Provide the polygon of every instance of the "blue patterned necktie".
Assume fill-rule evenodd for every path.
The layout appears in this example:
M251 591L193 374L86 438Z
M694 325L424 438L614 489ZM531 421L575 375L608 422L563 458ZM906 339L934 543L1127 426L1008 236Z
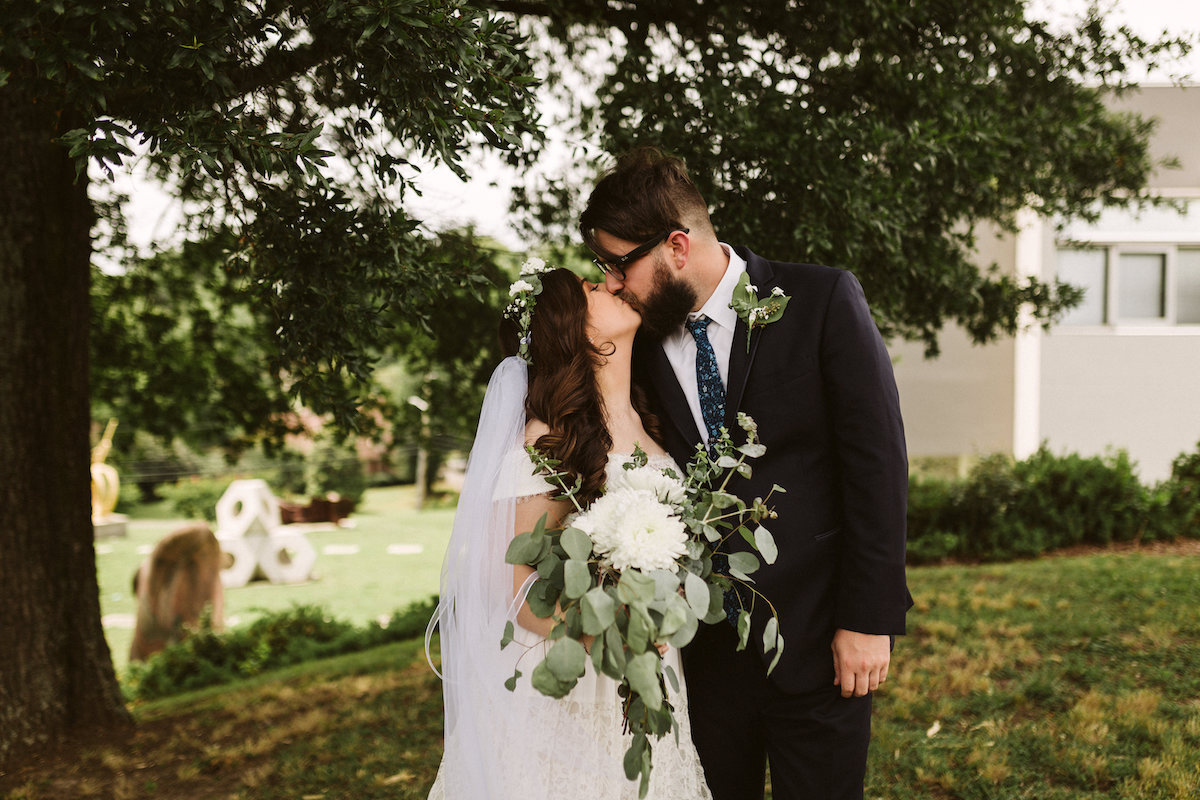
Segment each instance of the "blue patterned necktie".
M696 342L696 359L695 364L700 407L707 432L710 448L719 436L725 413L725 391L721 380L715 353L707 334L707 328L711 320L704 315L686 322L686 326Z
M696 372L701 413L708 433L709 452L719 436L724 417L725 405L725 391L720 376L715 353L707 334L707 328L711 320L705 315L685 322L696 343ZM746 604L739 599L737 592L738 587L735 583L735 588L725 592L723 604L728 622L736 628L738 613ZM713 568L715 572L727 573L729 568L727 553L718 552L713 555Z

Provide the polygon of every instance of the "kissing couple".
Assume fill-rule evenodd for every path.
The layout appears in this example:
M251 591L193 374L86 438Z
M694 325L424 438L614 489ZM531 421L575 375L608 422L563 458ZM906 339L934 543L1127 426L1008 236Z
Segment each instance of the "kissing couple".
M636 450L652 465L678 470L698 449L732 428L740 411L753 417L766 450L748 477L735 477L728 489L749 504L778 484L787 490L774 501L777 559L754 573L755 588L773 604L787 648L768 677L762 633L771 615L760 605L750 617L750 646L738 651L739 631L724 621L703 626L683 650L661 645L662 661L684 679L672 696L678 733L655 743L647 797L657 800L755 800L763 797L768 766L773 800L846 800L863 797L873 693L887 678L894 636L903 634L910 598L904 572L907 458L892 365L858 282L850 272L823 266L772 261L717 239L705 202L679 159L646 147L627 154L597 183L580 218L581 233L604 275L602 284L589 282L564 269L536 270L540 292L520 292L524 303L500 322L505 357L489 383L443 569L438 623L445 702L445 753L429 800L635 800L640 786L626 777L621 758L628 745L617 681L590 669L565 698L546 697L521 680L509 691L504 680L545 653L554 621L534 615L526 599L538 573L504 559L513 536L532 530L543 516L559 527L575 508L536 473L524 447L533 446L580 486L574 500L590 504ZM500 650L500 638L510 622L517 646ZM732 538L729 552L746 546Z

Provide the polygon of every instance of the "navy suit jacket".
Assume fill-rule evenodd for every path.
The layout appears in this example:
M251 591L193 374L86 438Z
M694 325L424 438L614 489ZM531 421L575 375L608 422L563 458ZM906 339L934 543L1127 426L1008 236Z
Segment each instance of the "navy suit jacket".
M736 247L761 298L778 286L791 298L782 318L753 332L747 349L747 325L738 320L729 363L725 424L738 441L737 411L743 411L755 418L766 454L752 461L753 477L731 481L730 490L748 502L780 484L787 492L771 497L779 518L765 521L778 546L778 560L753 574L758 589L775 605L786 647L770 680L786 692L813 691L833 684L831 644L835 628L875 634L902 634L911 600L905 581L907 459L899 403L890 358L872 319L860 284L850 272L822 266L768 261L741 247ZM701 438L682 391L660 345L640 336L636 344L635 371L660 416L667 449L679 464L687 464ZM764 660L761 634L770 614L761 602L753 613L750 643ZM731 538L733 549L749 549L739 536Z

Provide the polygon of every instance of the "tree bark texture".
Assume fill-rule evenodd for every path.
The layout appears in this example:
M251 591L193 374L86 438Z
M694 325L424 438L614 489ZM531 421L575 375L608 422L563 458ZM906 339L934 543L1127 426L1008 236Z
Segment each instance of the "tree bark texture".
M121 730L129 727L101 623L90 508L89 385L88 345L91 212L85 174L76 179L74 163L52 138L70 127L69 115L51 98L31 96L16 73L0 91L0 307L0 610L0 770L42 745L84 732Z

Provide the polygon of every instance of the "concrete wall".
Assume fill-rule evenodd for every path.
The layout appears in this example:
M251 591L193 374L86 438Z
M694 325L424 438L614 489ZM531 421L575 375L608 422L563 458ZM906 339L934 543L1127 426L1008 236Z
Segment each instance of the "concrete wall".
M1151 181L1152 189L1200 189L1200 85L1187 87L1163 86L1143 87L1108 101L1107 106L1116 111L1132 111L1144 117L1156 119L1157 125L1151 140L1151 153L1155 161L1170 157L1179 158L1180 169L1158 169Z
M965 332L957 326L950 326L938 338L943 352L936 359L926 360L923 356L923 346L915 343L891 342L889 349L895 361L895 368L910 457L959 457L1011 451L1013 439L1014 343L1010 338L985 346L973 345ZM978 237L981 265L997 264L1004 272L1012 273L1015 263L1015 244L1010 236L999 237L992 226L981 226Z
M1200 440L1200 335L1130 334L1132 335L1053 332L1041 339L1042 370L1040 432L1055 452L1072 451L1090 455L1103 454L1108 448L1124 448L1139 465L1139 475L1145 480L1159 480L1169 475L1170 463L1180 452L1193 449Z
M961 457L1002 451L1022 456L1044 439L1054 451L1100 454L1114 447L1125 448L1140 465L1139 473L1148 481L1167 476L1172 458L1200 441L1200 326L1142 329L1103 326L1084 329L1059 328L1046 335L1038 329L1019 338L976 347L960 329L950 328L941 336L942 356L925 362L920 345L891 342L911 456ZM1151 146L1153 159L1178 158L1182 168L1156 171L1150 188L1181 198L1200 198L1200 87L1148 87L1109 101L1114 110L1133 111L1159 120ZM1099 225L1068 224L1066 235L1082 240L1194 242L1200 234L1200 219L1155 211L1132 223L1132 214L1107 212ZM1053 226L1033 223L1021 240L980 230L980 267L996 263L1006 272L1054 277L1057 246Z

